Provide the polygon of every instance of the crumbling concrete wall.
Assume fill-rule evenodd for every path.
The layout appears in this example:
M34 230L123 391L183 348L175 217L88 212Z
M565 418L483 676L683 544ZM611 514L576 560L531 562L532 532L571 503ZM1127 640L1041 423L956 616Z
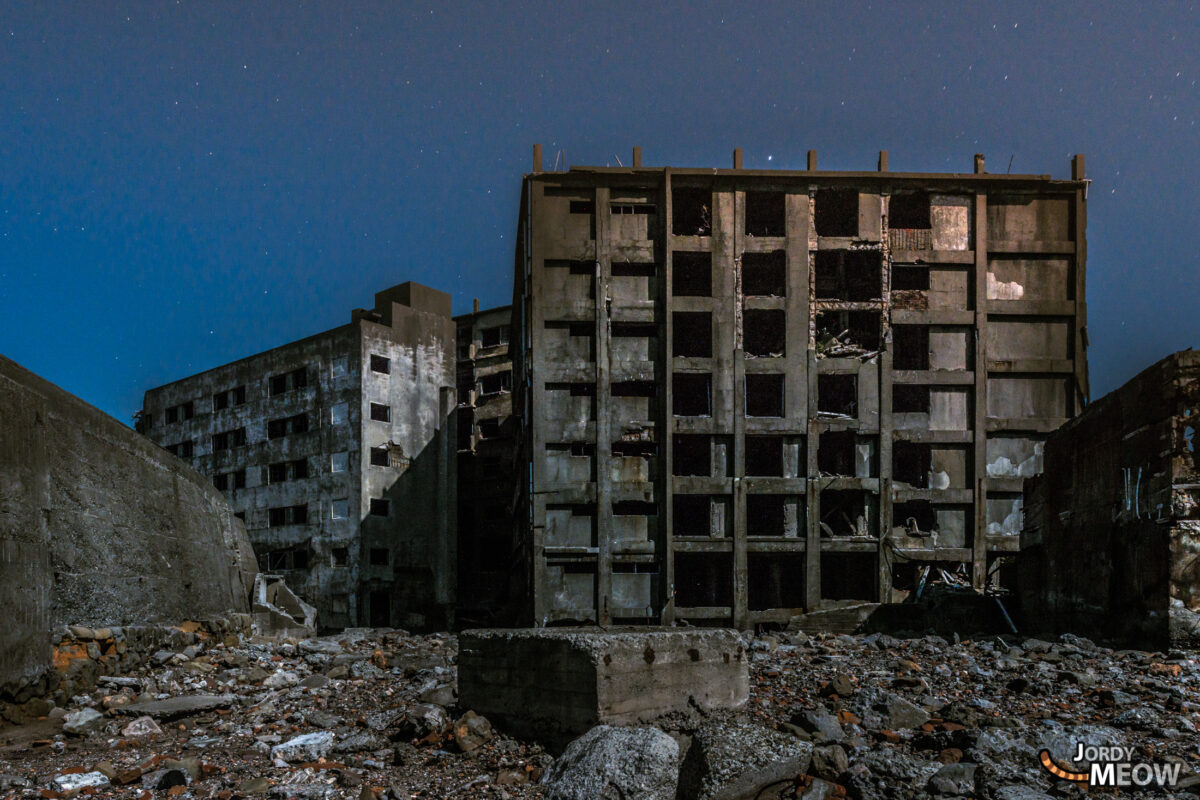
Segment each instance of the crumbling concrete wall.
M1190 646L1200 640L1200 558L1200 466L1194 446L1200 411L1200 353L1188 350L1173 355L1148 368L1124 386L1088 407L1083 414L1049 437L1044 450L1045 475L1025 481L1025 511L1020 574L1023 621L1028 630L1067 631L1151 647Z
M245 613L256 567L243 525L207 479L119 422L7 359L0 357L0 605L6 620L0 631L0 687L27 682L51 667L51 631L63 624L106 626L201 618L230 612Z

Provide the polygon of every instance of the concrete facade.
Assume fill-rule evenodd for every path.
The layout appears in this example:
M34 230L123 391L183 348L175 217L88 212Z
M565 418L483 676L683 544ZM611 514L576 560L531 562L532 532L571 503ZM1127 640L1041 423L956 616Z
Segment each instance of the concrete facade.
M506 306L480 311L477 306L473 313L454 317L457 328L458 541L459 617L463 626L504 624L511 619L519 600L513 593L526 588L523 582L512 580L518 563L513 548L513 529L515 426L512 416L512 362L510 352L511 306Z
M1019 575L1023 625L1032 632L1069 632L1156 649L1197 646L1200 641L1200 467L1195 438L1200 411L1200 353L1188 350L1163 359L1117 390L1090 405L1080 416L1050 436L1045 446L1045 475L1025 481L1025 517Z
M326 629L362 625L446 628L452 625L455 596L454 331L448 295L410 281L376 294L374 309L353 311L350 324L147 391L138 429L209 477L245 522L262 571L283 575L298 595L318 609L318 625Z
M514 299L514 412L519 428L517 535L531 589L525 615L535 626L589 620L602 624L691 622L739 627L778 622L832 600L890 601L906 596L923 564L963 569L981 590L996 559L1018 552L1023 478L1040 471L1044 437L1081 409L1088 397L1085 288L1087 187L1081 155L1073 160L1071 179L987 173L980 155L971 174L890 173L884 152L877 172L819 172L813 152L806 172L742 170L738 151L732 169L646 168L598 168L545 173L536 148L534 171L524 178L519 220Z
M9 696L50 670L55 631L68 624L105 627L248 613L249 595L256 569L245 530L219 492L201 475L106 414L0 356L0 605L6 617L0 632L0 699Z

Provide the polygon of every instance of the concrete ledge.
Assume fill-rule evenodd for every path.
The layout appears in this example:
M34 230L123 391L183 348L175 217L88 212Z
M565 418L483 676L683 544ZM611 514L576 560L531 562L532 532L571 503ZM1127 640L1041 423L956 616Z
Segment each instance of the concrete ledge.
M706 712L736 709L746 704L749 692L748 665L740 636L732 630L677 628L539 628L468 630L459 635L459 704L495 721L515 735L540 740L556 748L598 724L625 725L650 725L679 730L693 730Z

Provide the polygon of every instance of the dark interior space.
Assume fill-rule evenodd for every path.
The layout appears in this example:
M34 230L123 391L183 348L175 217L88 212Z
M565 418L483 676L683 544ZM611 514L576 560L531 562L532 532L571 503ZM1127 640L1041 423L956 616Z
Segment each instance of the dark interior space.
M711 236L712 224L711 212L713 207L711 189L704 187L677 187L672 189L672 231L674 235L685 236Z
M746 399L745 412L747 416L762 417L782 417L784 412L784 376L779 374L760 374L752 373L745 376L745 383Z
M894 481L907 484L915 488L928 488L928 478L931 465L931 450L930 445L899 440L893 443L893 477Z
M910 535L930 534L937 529L937 520L933 505L928 500L910 500L902 503L898 503L893 506L893 527L904 529Z
M745 475L750 476L780 477L784 475L783 463L783 436L746 436L745 441Z
M730 607L733 601L732 566L732 555L727 553L676 553L675 558L675 603L681 607Z
M747 356L764 357L781 357L785 355L786 347L786 312L782 310L761 310L751 309L743 312L743 349Z
M822 553L821 560L821 599L838 600L860 600L868 602L877 602L879 581L876 555L867 553Z
M749 553L747 557L748 587L748 610L755 611L779 608L802 609L805 605L805 556L801 554Z
M676 296L703 296L707 297L712 295L712 258L710 252L697 252L677 251L673 253L672 268L672 293Z
M913 384L893 384L892 409L893 413L919 413L928 414L930 410L930 389L929 385Z
M761 191L746 191L745 232L751 236L766 236L783 237L786 233L785 193L781 192Z
M896 194L891 196L889 204L888 227L892 229L931 229L930 196L925 192Z
M785 505L788 499L786 495L770 494L751 494L746 497L747 536L783 537L786 533L785 524Z
M711 501L708 495L675 494L673 498L673 517L672 528L674 537L711 537Z
M858 225L859 198L857 189L820 189L815 194L815 226L818 236L849 237L858 237Z
M651 458L657 455L658 450L657 443L639 439L637 440L612 442L611 453L613 457L636 457Z
M929 327L922 325L895 325L892 329L893 368L899 370L913 370L920 371L929 369Z
M677 476L701 476L706 477L711 474L711 439L708 435L678 434L673 437L673 474Z
M677 416L711 416L711 374L705 373L674 373L672 390L673 394L673 414Z
M881 337L880 327L881 313L873 311L826 310L817 312L816 321L816 349L819 358L826 357L831 358L848 357L865 358L880 351Z
M712 312L677 312L672 312L673 334L672 346L674 357L685 357L708 358L712 357Z
M852 431L828 431L820 434L818 441L818 470L821 474L854 477L856 473L857 449L857 435Z
M871 530L871 517L868 513L869 508L874 505L875 499L868 491L853 490L822 490L819 498L821 535L843 537L860 535L873 535L878 532Z
M786 295L786 251L774 251L765 253L747 252L742 255L742 292L744 296L772 296L781 297Z
M857 302L879 299L882 295L882 253L877 250L819 250L815 257L815 286L816 298Z
M857 411L857 376L853 374L836 374L826 375L818 375L818 412L823 413L854 417Z
M927 266L917 265L893 265L891 277L891 287L892 291L925 290L930 289L930 271Z
M639 262L617 261L614 260L611 264L611 272L614 277L654 277L657 273L657 265L653 263Z

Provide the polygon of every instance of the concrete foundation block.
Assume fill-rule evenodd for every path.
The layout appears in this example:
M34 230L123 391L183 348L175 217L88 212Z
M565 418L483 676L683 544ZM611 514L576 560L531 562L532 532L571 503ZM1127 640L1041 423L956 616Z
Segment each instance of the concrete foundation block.
M748 664L741 637L733 630L716 629L660 628L538 628L469 630L459 636L459 705L488 717L513 734L542 741L557 748L600 723L619 726L651 725L674 730L693 730L706 712L738 709L746 703L749 691Z

